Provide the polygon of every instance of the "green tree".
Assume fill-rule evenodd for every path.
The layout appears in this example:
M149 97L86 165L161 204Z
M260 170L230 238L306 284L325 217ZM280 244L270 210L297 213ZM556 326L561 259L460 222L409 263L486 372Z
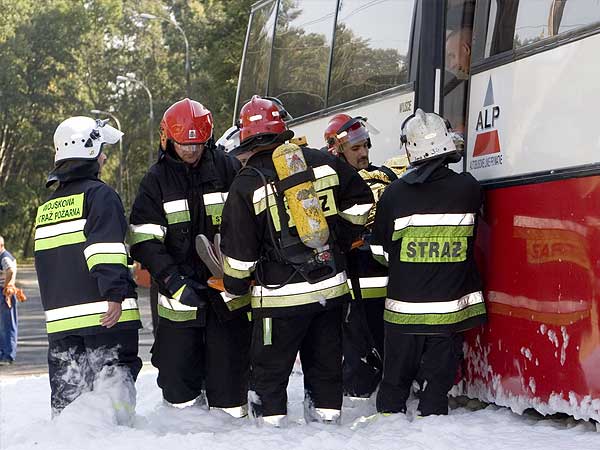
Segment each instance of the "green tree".
M153 0L0 0L0 63L3 69L0 73L0 233L6 237L9 247L25 257L32 254L33 223L38 205L50 194L44 183L53 163L53 134L57 125L67 117L74 115L90 115L90 109L110 110L119 118L124 132L124 157L125 187L121 194L126 206L130 205L140 180L147 169L149 152L156 154L158 147L158 126L163 112L169 105L185 96L184 45L178 30L166 21L143 22L138 13L147 12L167 19L172 15L185 30L189 40L192 66L192 97L200 101L214 112L217 135L229 126L232 117L239 65L251 1L225 0L175 0L162 2ZM116 83L116 75L132 74L152 91L155 115L153 123L148 124L149 108L147 94L134 84ZM102 178L114 187L119 163L116 148L107 147L109 159ZM148 146L150 129L154 134L155 149Z

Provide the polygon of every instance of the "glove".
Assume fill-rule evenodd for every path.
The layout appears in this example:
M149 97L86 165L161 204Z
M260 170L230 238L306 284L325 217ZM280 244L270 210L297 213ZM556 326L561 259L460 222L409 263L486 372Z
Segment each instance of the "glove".
M192 279L178 275L171 275L166 281L165 285L172 298L188 306L203 308L206 306L208 299L208 288Z

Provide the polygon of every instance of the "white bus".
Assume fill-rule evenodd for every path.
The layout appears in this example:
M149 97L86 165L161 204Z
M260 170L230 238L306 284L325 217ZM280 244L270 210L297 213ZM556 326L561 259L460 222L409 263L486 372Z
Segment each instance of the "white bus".
M600 126L596 107L600 102L600 0L267 0L256 3L251 12L237 95L236 110L255 94L278 97L295 119L289 124L297 135L306 135L310 147L324 147L323 133L330 116L339 112L364 116L379 132L372 135L371 158L377 164L399 154L399 124L418 107L445 115L457 131L464 133L466 144L462 168L480 180L486 189L485 211L479 227L478 250L490 323L468 335L461 381L454 391L509 407L518 412L532 407L545 414L559 412L579 418L600 420Z

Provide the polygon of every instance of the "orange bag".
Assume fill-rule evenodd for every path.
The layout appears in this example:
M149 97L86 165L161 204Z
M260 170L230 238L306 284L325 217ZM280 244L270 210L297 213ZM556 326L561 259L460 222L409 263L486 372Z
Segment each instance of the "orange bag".
M6 285L3 290L3 294L6 298L6 300L10 308L12 305L12 297L14 294L19 302L23 302L27 300L27 298L23 290L13 285Z

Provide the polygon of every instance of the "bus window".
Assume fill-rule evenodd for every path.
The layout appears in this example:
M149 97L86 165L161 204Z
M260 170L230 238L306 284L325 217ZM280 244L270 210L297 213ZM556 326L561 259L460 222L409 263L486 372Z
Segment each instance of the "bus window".
M492 0L490 4L490 11L485 56L490 56L532 44L562 33L574 30L600 21L600 0L526 0L516 1Z
M380 0L376 1L354 0L345 0L340 3L336 26L328 103L330 107L408 82L408 54L411 36L411 26L413 19L414 0Z
M565 32L600 21L600 0L568 0L570 1L559 2L561 6L557 6L553 16L562 16L558 22L558 33L562 33Z
M253 12L251 19L250 28L241 77L239 105L246 103L254 94L265 95L267 88L268 71L277 1L273 0Z
M299 0L292 2L281 2L281 8L278 13L269 80L269 95L280 99L285 105L288 112L294 117L302 116L325 107L326 87L336 5L336 0Z
M464 131L468 86L468 79L470 74L472 33L475 4L475 0L449 0L447 5L446 28L445 61L445 67L443 97L443 116L449 120L454 130L461 133Z

